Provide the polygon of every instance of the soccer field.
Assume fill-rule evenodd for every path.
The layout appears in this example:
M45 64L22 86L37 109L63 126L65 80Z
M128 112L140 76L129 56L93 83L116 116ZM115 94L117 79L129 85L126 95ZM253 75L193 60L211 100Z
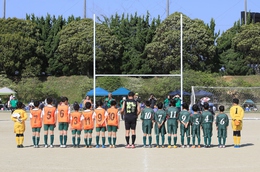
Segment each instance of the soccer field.
M71 131L68 135L68 142L69 146L66 148L59 148L59 136L58 129L55 127L55 135L54 148L43 148L43 128L41 132L40 148L33 148L29 120L26 121L26 128L24 144L24 148L16 149L15 136L13 132L13 122L10 118L10 112L0 112L0 166L1 171L24 171L28 172L51 171L59 171L63 172L68 171L116 171L141 172L145 171L149 172L158 171L158 172L179 171L188 172L186 171L215 172L225 171L232 172L246 171L248 172L260 170L259 156L260 148L260 137L258 132L260 124L260 113L245 114L244 127L242 133L242 137L241 141L242 145L240 149L233 148L232 130L230 125L228 132L227 147L221 149L217 147L217 133L214 127L212 141L213 147L208 149L204 148L179 148L175 149L163 148L142 148L142 138L141 123L139 119L137 129L137 148L133 149L128 149L124 148L125 141L124 134L124 122L121 121L117 140L118 148L84 148L83 134L81 137L81 148L75 148L71 147ZM155 137L153 134L153 143L155 143ZM178 145L180 142L180 138L178 134ZM93 142L95 145L95 137L93 137ZM166 141L167 144L167 136Z

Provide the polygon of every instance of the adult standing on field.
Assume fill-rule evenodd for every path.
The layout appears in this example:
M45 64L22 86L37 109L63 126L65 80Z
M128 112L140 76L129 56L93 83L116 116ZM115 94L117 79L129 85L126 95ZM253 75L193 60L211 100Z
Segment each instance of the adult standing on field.
M178 94L174 96L173 99L174 99L176 103L176 106L180 112L181 110L181 102L180 95Z
M150 106L153 110L154 108L154 107L156 104L157 100L154 96L154 94L150 94L150 98L148 99L150 102Z
M230 115L232 119L233 138L234 142L234 148L240 148L241 132L243 124L242 122L244 115L244 111L242 107L240 106L239 105L239 99L235 98L233 100L233 104L231 108L230 109Z
M105 99L105 109L112 107L111 106L111 102L114 100L115 102L115 99L112 98L112 93L108 93L108 97L106 98Z
M126 148L135 148L136 132L135 133L136 128L136 124L137 118L140 113L140 107L138 102L134 100L134 95L136 95L132 92L129 92L128 95L128 99L122 103L124 104L123 105L121 110L121 114L125 113L125 128L126 130L125 137L127 145ZM129 142L130 136L130 130L131 128L132 138L132 145L130 146Z
M14 95L12 99L10 102L11 111L14 111L17 107L17 103L18 101Z

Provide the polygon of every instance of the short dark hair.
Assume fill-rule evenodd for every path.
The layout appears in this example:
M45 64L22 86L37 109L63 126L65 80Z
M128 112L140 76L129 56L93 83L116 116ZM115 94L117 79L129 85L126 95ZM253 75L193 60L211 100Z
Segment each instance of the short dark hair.
M115 106L117 104L115 100L112 100L111 102L111 106Z
M47 104L52 104L53 100L51 97L48 97L47 100Z
M158 109L162 109L163 107L163 103L161 102L160 101L157 105Z
M23 103L19 101L17 103L17 107L18 109L22 109L23 107Z
M85 105L86 109L90 109L91 105L91 103L90 102L86 102Z
M131 91L128 93L129 98L130 97L134 97L135 93Z
M151 105L150 101L146 100L148 101L145 101L145 105L150 107L150 103Z
M62 97L61 99L61 103L62 102L68 101L68 98L66 97Z
M74 107L73 105L74 110L79 110L79 106L80 107L78 103L74 103Z
M224 112L225 111L225 107L222 105L220 106L219 107L219 111Z
M208 110L209 108L209 104L206 102L204 102L204 106L203 104L204 109Z
M35 102L34 100L34 105L35 107L39 107L40 102L37 100Z
M103 106L103 104L102 100L100 100L96 102L97 107L102 106Z
M238 104L239 104L239 99L235 98L233 99L233 103Z
M189 106L185 101L182 105L183 109L188 109Z
M174 107L176 106L176 100L172 99L170 101L170 105Z
M195 103L192 107L192 110L195 112L197 112L199 109L198 105L196 104Z

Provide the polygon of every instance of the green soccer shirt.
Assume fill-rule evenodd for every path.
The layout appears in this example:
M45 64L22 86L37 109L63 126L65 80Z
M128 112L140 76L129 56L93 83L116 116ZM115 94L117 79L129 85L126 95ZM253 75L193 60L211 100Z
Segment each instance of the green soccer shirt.
M226 128L229 124L229 120L228 116L224 113L221 113L217 115L216 120L216 125L217 127L222 129L226 129Z

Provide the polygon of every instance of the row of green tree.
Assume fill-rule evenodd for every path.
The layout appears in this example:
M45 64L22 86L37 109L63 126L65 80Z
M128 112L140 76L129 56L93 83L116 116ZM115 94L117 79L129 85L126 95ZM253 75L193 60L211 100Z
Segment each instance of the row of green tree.
M13 18L4 19L0 19L0 71L10 77L16 75L29 77L33 76L48 75L60 76L81 75L93 76L93 20L76 18L72 16L66 19L61 16L57 17L48 15L45 17L35 17L35 15L27 15L25 20ZM96 73L115 74L131 74L135 73L142 74L166 74L180 70L180 13L175 12L171 15L162 21L159 17L151 19L148 12L146 16L130 15L114 15L109 18L104 17L96 23ZM239 22L235 22L234 26L222 34L216 33L214 18L208 25L199 19L192 19L183 14L183 62L185 70L205 71L213 73L218 72L230 75L242 75L259 73L260 35L260 23L255 24L250 22L246 25L243 25Z

